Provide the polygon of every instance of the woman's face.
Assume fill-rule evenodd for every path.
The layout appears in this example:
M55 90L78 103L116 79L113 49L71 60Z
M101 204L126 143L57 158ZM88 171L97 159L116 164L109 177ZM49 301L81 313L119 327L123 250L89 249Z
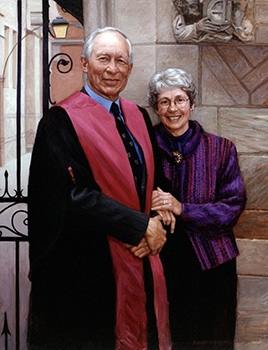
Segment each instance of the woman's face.
M189 126L189 118L191 109L190 102L188 95L180 88L176 89L170 89L164 90L158 95L156 113L159 117L162 123L165 128L171 135L175 136L179 136L183 134L188 130Z

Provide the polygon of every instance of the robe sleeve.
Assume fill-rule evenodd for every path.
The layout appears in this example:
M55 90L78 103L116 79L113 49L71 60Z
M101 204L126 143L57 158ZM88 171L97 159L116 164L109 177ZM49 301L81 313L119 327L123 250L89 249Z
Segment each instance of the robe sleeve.
M137 245L146 231L149 219L147 215L129 208L104 195L95 181L84 153L80 145L72 124L66 112L61 107L53 107L40 121L33 151L30 169L28 195L30 257L31 261L50 250L56 240L64 236L67 225L77 226L92 235L110 235L125 243Z

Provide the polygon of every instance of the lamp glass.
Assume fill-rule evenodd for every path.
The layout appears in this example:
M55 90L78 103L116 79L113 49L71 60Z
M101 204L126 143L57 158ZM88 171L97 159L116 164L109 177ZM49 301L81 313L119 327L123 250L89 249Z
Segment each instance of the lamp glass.
M56 24L58 25L53 25L53 28L56 38L65 38L67 34L68 24Z

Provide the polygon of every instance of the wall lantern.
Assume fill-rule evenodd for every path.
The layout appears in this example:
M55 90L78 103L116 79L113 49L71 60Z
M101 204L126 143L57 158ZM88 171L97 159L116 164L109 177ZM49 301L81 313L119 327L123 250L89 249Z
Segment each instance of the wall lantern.
M52 27L54 31L55 37L59 39L63 39L66 38L68 28L69 24L63 17L59 16L57 16L52 22Z

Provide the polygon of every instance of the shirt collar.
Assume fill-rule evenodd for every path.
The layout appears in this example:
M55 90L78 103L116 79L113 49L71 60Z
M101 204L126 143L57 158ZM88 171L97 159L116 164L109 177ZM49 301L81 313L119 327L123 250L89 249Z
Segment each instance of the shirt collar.
M98 103L102 105L109 113L110 111L111 106L113 102L113 101L106 99L103 97L99 95L92 90L87 83L86 83L84 87L88 95L92 98ZM114 102L118 105L120 112L121 110L119 100L119 98L115 101Z

